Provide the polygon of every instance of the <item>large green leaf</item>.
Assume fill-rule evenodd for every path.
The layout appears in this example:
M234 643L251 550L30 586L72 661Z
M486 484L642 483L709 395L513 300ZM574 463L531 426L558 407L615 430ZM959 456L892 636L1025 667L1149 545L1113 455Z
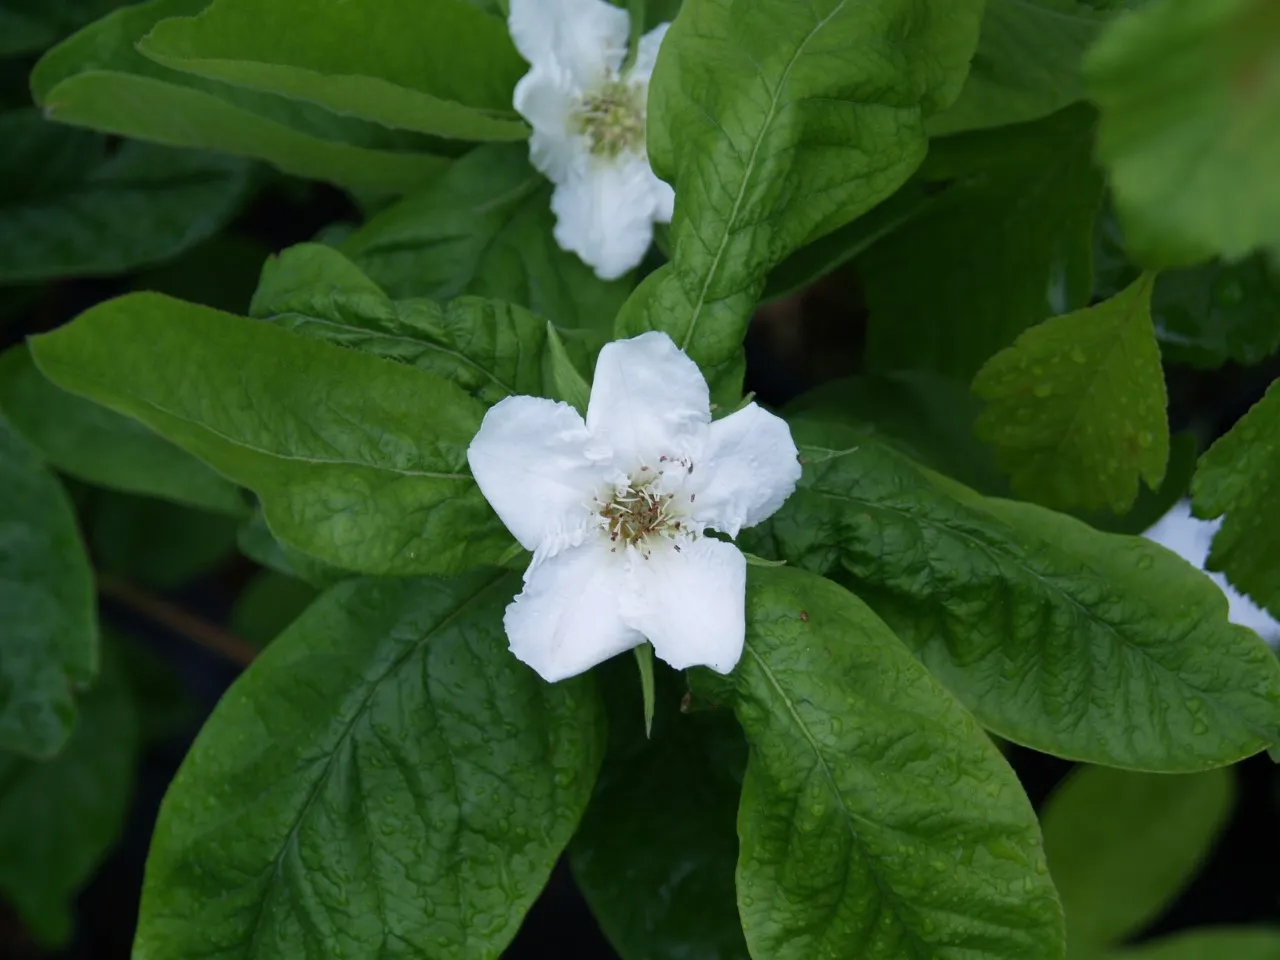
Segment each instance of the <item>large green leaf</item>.
M1228 960L1280 960L1280 929L1263 927L1209 927L1179 933L1129 949L1115 952L1108 956L1113 960Z
M267 645L305 611L319 594L316 588L302 580L268 569L260 572L246 584L237 599L231 614L231 628L236 635L259 647Z
M825 575L843 569L854 588L987 727L1006 739L1067 758L1153 771L1182 772L1221 766L1260 751L1280 739L1280 664L1254 632L1227 622L1227 601L1213 581L1172 553L1141 538L1103 534L1071 518L1031 504L988 498L919 466L857 428L798 420L791 425L806 464L799 488L770 523L773 544L783 558Z
M42 758L50 757L64 746L75 718L73 689L91 681L98 668L98 642L92 572L78 533L72 507L56 478L46 469L35 452L0 417L0 583L0 749Z
M140 52L158 62L185 72L317 103L331 110L394 127L471 140L524 139L529 130L512 110L514 84L528 68L511 42L504 22L461 0L385 0L372 4L353 4L340 0L215 0L198 15L161 21L139 44Z
M721 400L736 396L741 374L740 344L769 270L795 250L858 217L892 194L914 171L926 154L923 118L949 105L957 96L975 46L982 4L976 0L828 0L799 6L786 0L687 0L665 39L649 92L649 152L656 172L676 187L671 261L643 283L618 319L618 334L631 335L650 329L664 330L712 376Z
M1280 381L1275 381L1259 402L1202 456L1192 483L1193 509L1197 517L1208 519L1226 515L1221 527L1214 539L1207 563L1208 569L1224 572L1232 584L1270 612L1280 617L1280 519L1275 508L1280 496Z
M1280 8L1271 0L1162 0L1118 20L1091 50L1085 64L1091 91L1102 112L1097 155L1106 167L1129 248L1149 266L1187 265L1219 254L1235 260L1259 246L1280 243L1280 124Z
M1069 507L1125 513L1138 497L1140 479L1152 489L1159 489L1170 456L1164 375L1149 309L1153 276L1145 275L1113 298L1080 311L1050 319L1024 332L1013 345L991 358L976 375L972 390L988 404L975 426L978 437L994 445L1000 466L1011 475L1013 490L1023 498L1061 508Z
M682 692L673 672L657 666L657 700L652 738L645 737L634 667L626 660L600 671L611 684L605 688L610 722L610 747L594 796L570 850L573 873L602 929L624 960L749 960L735 901L734 872L738 849L735 819L745 751L740 730L726 711L682 714L676 710Z
M19 345L0 355L0 412L54 467L85 482L132 493L161 498L235 516L248 514L240 489L189 454L136 421L56 387L36 367L26 346Z
M237 545L243 554L266 568L292 578L296 578L318 589L323 589L351 576L352 572L328 564L283 543L276 539L267 524L263 512L259 509L237 531Z
M144 960L213 956L239 958L434 956L496 958L513 935L587 806L600 760L602 723L590 678L548 685L507 652L501 610L519 586L519 576L486 571L450 580L351 581L331 589L264 651L214 710L164 799L149 858L134 956Z
M204 148L266 160L288 173L359 187L403 190L433 178L448 165L444 159L414 150L399 149L405 142L389 135L390 131L276 95L240 89L166 69L138 53L134 45L162 19L200 12L209 0L150 0L120 9L89 26L46 53L30 75L33 97L50 117L63 122L174 146Z
M1233 263L1219 261L1188 269L1164 271L1158 275L1152 297L1152 314L1166 360L1204 367L1219 367L1229 361L1255 365L1280 350L1280 266L1265 254L1258 254Z
M1092 235L1095 210L1102 196L1103 180L1091 163L1093 111L1080 104L1036 122L935 141L921 177L950 183L945 193L924 212L874 246L857 261L870 313L866 361L871 370L927 369L968 380L992 354L1009 345L1023 330L1051 316L1087 306L1092 288Z
M522 305L561 327L611 331L615 314L630 289L630 280L602 281L574 255L560 249L552 237L551 186L528 163L525 144L482 146L454 164L441 179L377 215L345 242L344 251L394 298L423 297L444 301L466 293Z
M11 146L0 154L0 283L26 282L62 276L118 273L177 255L220 229L236 212L249 191L248 164L238 159L129 142L109 154L105 137L48 123L36 109L0 113L0 141Z
M302 335L347 346L439 374L488 404L513 394L550 396L552 346L548 339L547 322L520 307L500 301L463 296L444 305L422 298L393 301L339 252L321 245L306 244L291 248L267 264L249 312ZM585 366L585 351L576 351Z
M102 303L63 328L30 341L39 369L60 386L137 419L260 496L271 531L295 548L345 569L388 575L457 571L496 560L511 542L467 472L466 450L483 417L484 406L434 374L289 333L276 326L142 292Z
M1050 114L1086 97L1081 64L1083 55L1115 13L1090 0L987 0L977 50L960 97L949 109L927 121L926 128L932 137L1031 121Z
M119 664L108 656L95 687L79 699L79 719L62 752L48 761L39 761L0 752L0 892L39 941L51 946L64 945L72 936L74 899L122 832L132 790L139 744L138 719L128 683Z
M1064 956L1062 912L1048 875L1034 814L1014 775L976 721L922 668L867 606L837 585L800 570L751 568L748 573L746 646L732 679L734 707L751 746L738 819L741 850L737 873L738 902L751 955L778 960L945 958L965 956L1054 958Z
M1073 955L1088 956L1098 948L1116 945L1154 919L1190 881L1229 819L1234 799L1234 780L1229 768L1181 776L1136 773L1099 767L1078 768L1052 795L1042 813L1045 850L1066 913L1068 941Z

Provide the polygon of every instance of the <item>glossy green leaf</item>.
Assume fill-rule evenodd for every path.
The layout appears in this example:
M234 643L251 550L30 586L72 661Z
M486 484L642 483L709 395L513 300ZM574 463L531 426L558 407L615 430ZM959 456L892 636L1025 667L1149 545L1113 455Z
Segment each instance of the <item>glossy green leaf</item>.
M1223 926L1186 931L1108 955L1113 960L1227 960L1280 960L1280 929L1264 927L1229 927Z
M978 437L994 446L1000 467L1011 475L1013 489L1020 497L1053 506L1127 513L1137 497L1140 479L1154 490L1161 484L1170 454L1164 376L1149 309L1153 276L1146 274L1117 296L1089 308L1047 320L1020 335L1016 342L987 361L973 381L973 391L988 404L975 426Z
M652 738L646 738L639 719L642 703L630 663L601 669L610 723L610 746L591 803L569 850L574 877L600 925L622 960L748 960L733 887L738 848L735 817L746 750L742 735L728 711L704 711L685 715L677 711L683 685L672 671L656 666L657 710Z
M26 282L64 276L114 274L175 256L215 232L237 213L249 190L249 167L244 160L128 142L109 154L105 137L48 123L37 109L0 112L0 141L12 147L0 154L0 283Z
M92 571L77 530L71 504L55 477L46 469L35 452L0 417L0 553L0 609L3 613L3 641L0 645L0 749L48 759L65 744L75 718L73 690L90 682L98 670L98 640Z
M741 849L737 871L738 904L752 956L781 960L834 960L855 954L868 960L972 956L1053 958L1064 956L1062 912L1046 868L1035 817L1015 776L976 721L947 694L865 604L835 584L802 571L749 569L746 646L733 678L734 708L751 745L738 818Z
M772 543L782 558L824 575L840 572L941 681L993 732L1008 740L1071 759L1153 771L1186 772L1224 765L1263 750L1280 737L1280 663L1251 630L1228 623L1226 598L1212 581L1177 556L1145 539L1101 533L1071 518L1034 505L986 497L921 467L857 428L798 420L791 425L806 464L798 490L771 520ZM1160 724L1135 724L1135 716L1160 716Z
M80 698L77 726L61 752L51 760L40 761L0 752L0 892L36 938L47 946L64 946L72 937L74 900L122 833L132 791L139 745L138 722L131 692L119 666L108 656L95 687Z
M509 302L528 308L561 328L582 328L607 333L631 285L628 279L604 282L574 255L560 249L552 236L551 185L527 163L527 145L490 145L478 148L457 162L437 181L374 217L345 243L343 250L394 298L423 297L445 301L466 293Z
M1234 801L1233 771L1222 769L1181 776L1136 773L1099 767L1080 767L1052 794L1041 815L1046 855L1067 916L1068 941L1073 954L1089 955L1094 949L1118 944L1156 918L1192 878L1228 821Z
M1260 246L1280 243L1280 184L1274 174L1280 166L1280 72L1274 67L1280 52L1280 9L1270 0L1163 0L1118 20L1091 50L1085 64L1091 93L1101 109L1097 156L1106 168L1129 249L1149 267L1188 265L1218 255L1234 260Z
M502 611L520 585L518 575L485 571L449 580L357 580L332 588L263 652L219 704L198 737L164 800L149 856L135 951L139 958L343 956L354 960L398 954L496 958L514 934L587 806L600 760L603 723L590 678L547 685L507 651Z
M1092 230L1104 183L1091 163L1093 110L1081 104L1034 123L936 141L920 177L950 185L923 213L870 249L857 262L870 313L866 362L871 370L926 369L967 380L992 356L1027 328L1051 316L1087 306L1092 288Z
M665 41L649 90L649 155L657 173L677 188L670 263L648 277L619 316L617 331L621 337L662 329L712 377L715 395L730 402L740 393L741 341L770 269L794 251L858 217L895 192L919 165L926 152L923 118L949 105L957 96L976 43L982 3L971 0L831 0L800 7L785 0L739 3L728 0L686 0Z
M318 589L323 589L351 576L352 572L333 566L278 541L272 533L261 510L257 510L249 520L242 524L237 534L238 547L244 555L268 569L302 581Z
M1158 488L1153 490L1144 486L1140 488L1133 507L1120 517L1108 510L1094 512L1072 511L1073 515L1084 520L1096 529L1106 532L1135 535L1144 533L1171 510L1177 502L1188 496L1199 453L1199 442L1195 433L1186 431L1171 436L1169 461L1163 480Z
M239 523L234 517L192 508L160 500L101 491L93 499L88 534L98 569L160 590L176 589L230 561L236 552Z
M318 596L318 590L304 581L272 570L263 570L245 585L232 610L231 628L236 635L259 647L265 646L297 619Z
M209 0L149 0L120 9L82 30L45 54L31 74L33 98L51 118L70 124L174 146L198 148L263 159L289 173L351 186L404 190L433 178L448 165L443 158L404 148L387 130L279 96L237 88L173 71L143 57L134 47L161 19L198 13Z
M1280 381L1276 381L1250 410L1202 456L1192 483L1193 512L1202 520L1226 515L1214 539L1207 563L1208 569L1224 572L1233 586L1273 613L1280 616L1280 520L1274 507L1280 494Z
M927 121L926 128L932 137L1037 120L1087 97L1080 63L1085 53L1115 13L1089 0L987 0L977 51L960 97L949 109Z
M247 515L247 508L240 490L194 457L134 420L63 390L51 383L36 367L26 346L19 345L0 355L0 412L56 469L91 484L146 496L153 496L234 516Z
M443 305L421 298L394 302L339 252L320 245L306 244L291 248L268 263L250 309L251 315L267 319L295 333L353 348L441 375L486 404L513 394L550 396L554 349L548 338L548 322L511 303L464 296Z
M98 305L67 326L31 340L35 363L56 384L139 420L260 496L270 528L283 542L338 567L383 575L458 571L496 560L510 541L467 472L466 449L479 426L485 407L432 373L289 333L275 326L151 294L133 294Z
M463 0L387 0L371 5L350 4L341 0L215 0L195 17L177 17L161 22L138 45L143 55L177 70L319 104L335 112L399 128L470 140L525 139L529 129L512 111L514 83L529 69L511 42L505 23Z
M1262 253L1231 264L1220 261L1188 269L1163 271L1157 278L1152 297L1152 313L1164 357L1171 362L1186 363L1201 367L1220 367L1229 361L1247 365L1259 363L1280 350L1280 264Z

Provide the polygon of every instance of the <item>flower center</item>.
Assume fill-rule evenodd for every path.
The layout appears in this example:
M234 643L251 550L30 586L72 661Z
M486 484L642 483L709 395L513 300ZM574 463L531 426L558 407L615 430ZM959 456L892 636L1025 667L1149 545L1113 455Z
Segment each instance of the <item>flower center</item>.
M627 83L617 78L605 82L596 93L584 97L575 116L579 130L588 140L591 154L613 160L625 151L638 152L643 149L645 132L644 87Z
M672 540L697 539L697 526L690 526L682 510L675 504L676 494L661 491L659 480L667 467L654 470L645 465L623 486L615 487L612 499L598 501L600 521L614 548L631 546L638 547L648 559L646 545L661 537ZM662 457L663 463L691 473L691 462Z

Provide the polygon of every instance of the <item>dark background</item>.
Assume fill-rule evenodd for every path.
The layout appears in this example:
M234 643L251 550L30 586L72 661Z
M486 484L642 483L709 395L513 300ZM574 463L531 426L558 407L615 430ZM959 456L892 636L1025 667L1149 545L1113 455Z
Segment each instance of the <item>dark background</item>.
M78 935L68 951L44 954L31 943L10 911L0 903L0 957L11 960L52 956L112 960L128 958L147 848L160 800L201 722L239 671L236 666L109 599L102 600L103 620L138 638L171 666L195 708L177 735L144 751L130 819L119 846L80 898ZM1264 755L1238 765L1238 806L1214 854L1193 884L1143 937L1211 924L1280 921L1280 834L1277 828L1280 772ZM748 336L748 385L766 405L779 405L820 381L857 371L865 327L856 275L846 268L803 294L760 310ZM231 256L225 245L213 244L182 259L200 268L150 271L139 277L69 281L0 294L21 296L24 306L7 317L0 315L0 350L30 334L57 327L97 302L144 285L229 308L243 310L254 287L259 259ZM359 219L357 211L339 190L282 180L271 183L227 233L264 253L310 239L334 221ZM1167 370L1172 429L1193 428L1210 440L1227 430L1280 374L1280 362L1247 369L1230 366L1209 373L1171 365ZM513 960L549 957L614 958L562 862L505 956ZM239 558L165 598L212 624L226 625L233 601L256 567ZM1072 765L1017 747L1008 756L1037 808Z

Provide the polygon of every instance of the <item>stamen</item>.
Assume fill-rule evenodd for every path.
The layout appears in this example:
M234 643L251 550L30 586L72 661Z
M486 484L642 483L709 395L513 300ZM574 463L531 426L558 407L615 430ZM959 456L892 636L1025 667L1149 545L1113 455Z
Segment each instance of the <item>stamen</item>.
M626 151L643 150L645 130L644 88L614 78L603 84L596 93L584 97L575 117L580 132L588 139L590 152L611 160Z

